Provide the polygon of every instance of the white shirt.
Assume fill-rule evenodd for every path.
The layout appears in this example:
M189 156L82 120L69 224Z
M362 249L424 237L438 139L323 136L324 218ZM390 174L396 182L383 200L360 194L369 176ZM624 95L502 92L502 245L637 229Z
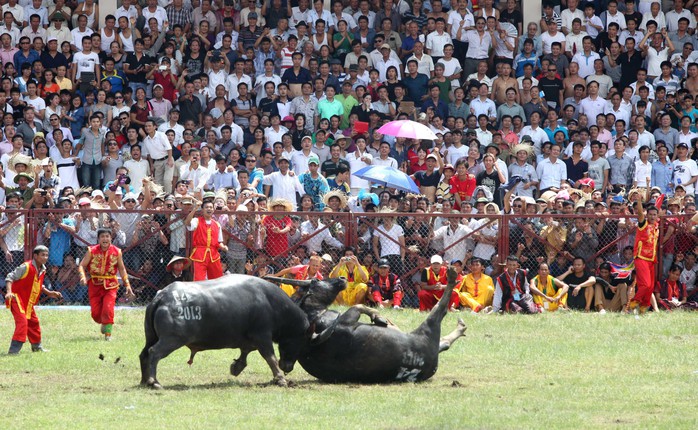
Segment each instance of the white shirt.
M684 7L680 13L678 13L673 9L665 14L667 29L669 32L678 31L678 22L680 18L684 17L689 20L689 28L696 28L696 21L694 17L688 9L685 8Z
M143 140L143 144L144 152L151 157L152 160L159 160L168 156L167 151L171 151L172 147L165 133L159 131L155 131L153 136L147 135Z
M165 21L168 21L167 14L164 8L156 5L156 10L153 12L150 11L148 6L142 9L142 14L145 19L145 22L148 23L149 19L152 17L156 18L158 25L158 30L162 32L162 26ZM236 44L232 46L237 46Z
M252 89L252 81L249 75L244 74L239 78L235 73L231 73L227 78L226 83L227 95L228 101L231 101L239 96L238 89L238 84L243 82L248 85L248 89Z
M373 159L372 165L386 166L393 167L397 169L398 167L397 161L393 158L388 156L386 159L383 159L379 156L374 158Z
M264 132L265 134L265 141L269 146L273 146L274 142L281 142L283 134L287 133L288 129L280 124L278 132L271 126L267 127Z
M657 24L659 30L666 27L666 21L664 12L660 10L657 16L653 16L651 11L644 13L640 26L638 28L643 31L646 31L646 25L649 20L654 20ZM678 19L677 22L678 24Z
M386 230L385 225L380 225L376 230L380 232L376 234L379 238L380 250L380 256L383 257L390 255L400 255L400 244L393 241L394 240L398 240L399 237L404 237L404 231L401 226L394 223L390 230Z
M560 17L562 21L562 26L568 30L572 30L572 22L575 18L579 18L582 23L584 22L584 16L583 11L578 8L576 8L574 12L569 9L564 10L560 13Z
M467 251L467 240L464 239L473 231L467 225L459 224L454 231L447 222L447 224L437 229L434 233L433 239L442 239L443 241L444 256L444 261L451 261L455 259L463 260Z
M73 60L73 64L77 65L76 79L80 79L82 72L89 73L95 73L95 66L100 64L99 58L97 54L93 52L88 53L90 54L85 54L81 51L74 53Z
M677 159L673 161L674 171L674 184L678 185L680 180L681 184L684 186L685 190L688 195L693 195L695 190L695 183L688 185L686 185L693 177L698 176L698 166L694 160L688 159L685 161L681 161Z
M298 180L298 175L290 176L289 174L283 175L279 170L268 175L264 175L263 181L263 185L272 185L272 198L282 198L286 199L292 203L294 212L296 209L296 193L304 194L305 192L303 187Z
M647 186L646 178L651 178L652 174L652 163L648 162L644 164L640 159L635 162L635 172L633 180L637 183L637 186L643 188Z
M446 160L447 164L455 165L458 159L468 156L469 147L462 145L458 148L453 145L447 148L448 152L446 156Z
M566 40L565 35L561 32L558 31L554 36L551 35L547 32L541 34L541 39L543 54L546 55L552 53L552 42L558 42L565 45Z
M138 10L133 6L129 6L128 10L123 7L125 6L120 6L116 11L114 15L118 23L119 18L123 16L126 17L130 22L130 18L138 18Z
M210 169L199 164L197 168L193 170L191 168L191 163L188 163L180 167L179 178L181 180L187 180L192 181L194 191L201 191L206 184L211 173Z
M325 21L325 31L329 31L330 27L335 25L334 20L330 11L323 9L320 14L314 9L308 10L307 17L308 21L306 23L308 24L310 33L315 35L315 24L317 20L322 19Z
M329 228L325 228L324 224L319 221L317 226L314 226L309 220L301 223L300 227L301 237L304 235L313 236L306 239L303 243L307 247L309 252L314 252L318 254L322 254L322 246L323 242L334 248L342 248L344 245L331 235Z
M392 66L396 68L398 75L398 79L401 79L402 75L401 71L402 69L402 63L393 59L389 57L387 61L382 58L379 62L374 63L374 67L379 71L379 81L384 82L387 80L387 69Z
M482 114L486 114L488 118L497 116L495 103L490 99L488 98L483 101L481 97L477 97L477 98L471 101L470 105L471 113L477 117Z
M667 61L669 56L669 51L668 47L665 47L658 52L654 47L650 46L649 45L646 60L647 58L647 76L661 76L661 69L660 65L663 61Z
M628 27L627 26L624 15L620 12L619 11L614 15L612 15L608 13L606 15L606 26L605 30L608 30L608 25L613 22L617 23L619 25L620 29L620 30L624 30Z
M304 154L302 150L295 150L291 155L292 170L298 175L305 173L309 170L308 165L308 161L311 156L315 156L319 158L317 154L313 153L312 151L307 155Z
M467 8L465 16L462 16L456 9L450 11L448 15L448 19L447 23L451 29L450 34L453 40L457 40L457 34L460 27L460 22L465 21L464 27L475 27L474 16ZM461 31L461 41L464 41L467 31Z
M369 189L369 181L354 176L354 173L361 169L370 165L370 164L363 161L360 159L363 157L372 162L373 158L372 155L367 152L365 152L358 157L356 155L356 151L351 153L347 154L346 159L350 166L351 177L350 180L351 188L358 188Z
M79 49L82 49L82 38L85 36L90 36L93 34L93 30L87 26L84 32L82 32L77 27L71 30L72 39L71 43Z
M596 125L596 115L603 113L606 106L607 101L604 99L597 95L596 99L591 99L589 96L581 100L580 103L579 113L583 113L587 116L589 125Z
M488 32L484 32L482 36L475 30L469 30L464 37L465 42L469 43L468 49L466 53L466 58L479 59L486 59L489 55L489 49L492 43L491 36Z
M439 57L443 56L443 49L446 44L451 44L452 42L451 36L447 33L439 34L436 30L427 35L426 44L425 46L431 56Z
M540 179L539 189L542 190L553 187L559 188L562 181L567 180L567 169L565 163L559 159L554 163L551 162L550 158L546 158L539 162L537 167L536 172Z
M158 127L158 131L164 133L168 130L172 129L175 133L174 145L180 145L183 141L183 137L184 127L176 122L173 126L169 122L169 121L162 124Z
M434 65L433 60L431 56L423 52L421 59L418 59L414 54L408 58L407 63L412 60L417 61L418 65L418 73L424 74L429 78L434 69ZM407 76L405 75L408 74L408 69L405 65L403 76ZM446 75L448 73L443 73Z
M579 76L585 79L590 75L595 74L594 65L595 60L600 59L599 54L591 50L588 56L583 51L578 51L572 58L572 62L577 62L579 66Z
M124 167L128 168L129 174L130 179L131 177L131 185L136 193L140 193L142 185L142 180L150 175L150 164L144 159L142 158L138 161L131 159L124 163Z
M537 127L534 129L530 126L524 126L520 132L519 131L519 136L522 137L528 135L532 138L534 145L534 151L538 156L541 152L541 148L543 143L550 141L548 136L546 132L541 127Z

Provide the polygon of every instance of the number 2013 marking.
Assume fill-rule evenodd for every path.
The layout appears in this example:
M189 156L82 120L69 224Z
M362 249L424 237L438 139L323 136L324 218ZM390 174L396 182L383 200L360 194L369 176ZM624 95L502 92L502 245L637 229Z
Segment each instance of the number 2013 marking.
M188 320L202 320L202 314L200 306L180 306L176 308L177 312L177 318Z

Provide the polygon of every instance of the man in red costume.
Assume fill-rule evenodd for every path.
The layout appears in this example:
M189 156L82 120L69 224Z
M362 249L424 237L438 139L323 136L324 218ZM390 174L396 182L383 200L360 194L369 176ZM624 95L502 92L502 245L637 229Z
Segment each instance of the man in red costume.
M309 280L314 278L318 280L323 280L323 276L321 272L322 264L322 258L316 255L314 255L309 258L309 265L298 265L283 269L275 274L276 277L284 277L288 275L293 275L293 278L297 280ZM281 289L285 291L291 297L297 288L287 284L281 284Z
M443 295L444 290L447 285L447 266L443 264L442 256L437 255L431 256L431 266L422 270L421 285L421 289L418 293L420 311L428 311L432 309ZM455 310L460 302L458 291L452 290L449 308Z
M638 223L634 246L636 282L636 293L629 303L628 308L631 310L639 308L640 313L644 313L651 305L651 299L656 281L655 274L655 268L657 261L657 248L659 232L658 221L658 209L653 205L649 205L643 209L642 199L638 199L636 203L636 210Z
M5 304L10 309L15 321L15 328L8 354L13 355L18 354L26 341L28 336L34 352L45 351L41 344L41 327L34 306L38 301L42 292L51 298L62 299L61 293L49 290L43 286L46 269L45 265L48 260L49 252L48 248L44 246L37 246L33 251L33 258L20 265L6 277L6 287Z
M397 275L390 273L390 264L387 259L380 259L378 262L378 271L370 278L368 286L371 291L370 299L379 307L382 308L392 303L394 309L401 309L401 302L404 295L400 280Z
M185 220L188 230L192 232L192 243L193 251L190 257L193 263L193 280L196 281L219 278L223 275L219 251L227 252L228 248L223 242L223 234L221 226L217 221L213 219L214 207L213 201L206 200L203 204L197 200L192 207L192 210ZM200 206L202 209L202 216L195 217L195 213Z
M111 340L114 317L114 308L119 287L117 272L122 278L126 291L126 298L134 298L135 296L131 288L128 276L123 260L121 250L112 243L112 231L101 227L98 231L98 244L89 247L79 266L80 281L82 285L87 285L92 319L101 326L101 333L104 334L105 340ZM87 281L86 273L91 276Z

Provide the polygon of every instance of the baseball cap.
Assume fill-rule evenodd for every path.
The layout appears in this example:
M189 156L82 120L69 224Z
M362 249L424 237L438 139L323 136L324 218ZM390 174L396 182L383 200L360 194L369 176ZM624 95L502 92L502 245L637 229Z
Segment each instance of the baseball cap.
M596 187L595 186L595 182L590 178L584 178L578 181L580 185L584 186L588 186L592 188Z
M290 157L286 154L282 154L279 161L285 161L290 163Z
M164 87L160 84L155 84L153 87L153 89L157 88L164 89Z
M689 148L688 144L684 142L680 142L677 146L677 148L684 148L688 149Z
M442 264L443 262L443 260L441 256L439 255L433 255L431 258L431 264Z
M248 20L251 19L258 19L258 16L256 12L252 12L248 14Z
M426 159L429 159L430 158L438 161L438 159L436 155L432 153L428 154L430 155L427 155Z
M123 202L130 200L137 201L137 196L133 193L130 192L126 194L125 195L122 200ZM118 188L117 189L118 191Z
M81 206L85 205L89 205L91 204L91 200L89 198L85 197L81 198L80 198L78 203L80 207Z
M98 197L106 198L101 190L95 190L91 193L91 197L93 197L94 198L100 196Z
M384 43L384 44L381 45L380 50L385 49L391 49L391 48L389 44Z
M317 165L319 165L319 159L317 155L313 154L308 158L308 164L312 164L313 163Z

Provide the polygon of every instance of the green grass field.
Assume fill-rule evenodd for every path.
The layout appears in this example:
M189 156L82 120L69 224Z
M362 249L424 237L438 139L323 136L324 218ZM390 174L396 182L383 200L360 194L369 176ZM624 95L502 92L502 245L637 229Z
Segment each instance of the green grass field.
M0 311L0 362L3 411L0 415L0 428L242 428L277 429L536 428L574 428L615 427L689 429L698 428L695 396L698 391L698 314L675 312L649 315L637 320L630 316L571 313L530 316L476 316L460 313L468 326L467 335L442 355L437 375L425 383L365 386L323 384L297 367L289 376L295 387L286 389L267 385L272 374L258 353L250 354L249 365L237 379L229 375L229 367L238 351L206 351L198 354L192 367L187 364L189 350L182 348L160 363L158 377L166 390L155 391L138 387L140 376L138 355L143 345L143 310L118 310L112 343L100 339L98 326L90 321L88 311L39 309L47 354L32 354L27 343L19 356L4 355L14 328L9 310ZM384 313L404 330L414 329L425 317L414 311ZM456 314L445 318L441 331L448 333L456 326Z

